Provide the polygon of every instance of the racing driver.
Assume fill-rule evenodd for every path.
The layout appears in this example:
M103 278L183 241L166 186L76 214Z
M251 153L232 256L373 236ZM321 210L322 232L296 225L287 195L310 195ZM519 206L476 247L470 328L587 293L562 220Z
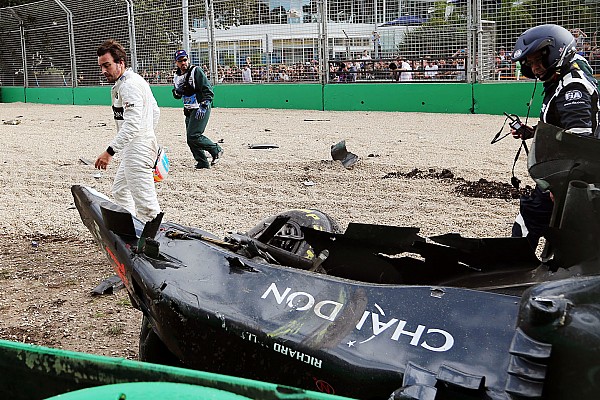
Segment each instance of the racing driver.
M106 169L115 154L121 153L121 161L113 182L112 193L116 203L124 207L143 222L151 221L160 213L160 209L154 184L153 169L158 154L158 146L155 130L161 113L148 83L139 75L126 67L127 56L123 46L113 39L108 39L97 49L98 63L102 73L109 83L115 83L111 91L113 111L118 133L106 149L95 161L95 168Z

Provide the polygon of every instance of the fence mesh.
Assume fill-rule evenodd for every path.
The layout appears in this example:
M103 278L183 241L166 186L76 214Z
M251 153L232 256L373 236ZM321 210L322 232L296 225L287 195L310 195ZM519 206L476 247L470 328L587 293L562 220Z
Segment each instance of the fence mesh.
M0 52L0 85L19 86L24 85L24 81L23 60L21 48L21 36L19 21L15 15L17 7L12 8L0 8L0 15L0 45L3 49L3 52Z
M75 56L77 65L78 81L78 86L86 86L107 85L106 79L100 73L97 61L96 49L105 40L110 38L118 40L127 49L131 50L131 44L128 32L128 24L127 3L123 0L116 0L107 5L100 5L94 0L60 0L73 14L73 19L75 43ZM62 43L63 49L66 44Z
M173 55L176 49L183 47L182 0L165 0L159 1L151 0L134 2L135 28L135 35L137 52L138 72L152 84L166 84L171 82L173 69Z
M495 47L484 52L486 58L481 61L491 65L489 73L482 78L487 79L503 80L508 79L522 79L517 65L509 63L510 53L519 35L525 30L534 26L551 23L558 24L571 31L576 39L578 51L592 63L596 72L600 72L600 50L597 38L600 28L600 0L553 0L513 1L503 0L498 2L484 1L482 9L482 20L494 22L493 37L494 41L488 42Z
M309 9L303 10L304 1L283 1L279 2L251 1L242 2L241 7L236 6L236 2L218 0L214 2L216 59L219 66L219 82L294 82L307 80L314 81L318 80L316 63L319 57L319 28L316 16Z
M259 83L312 82L335 83L397 81L482 81L523 79L518 66L510 62L510 52L519 35L528 28L545 23L556 23L572 31L577 40L578 49L596 70L600 70L600 49L598 41L600 10L600 0L240 0L116 0L100 4L91 0L44 0L30 4L0 9L0 42L6 50L0 54L0 85L41 86L105 85L99 73L95 51L98 45L107 38L116 38L130 51L132 66L152 84L170 84L174 66L172 55L177 48L187 48L194 64L202 66L213 82L219 84L247 82Z
M2 10L2 44L7 50L7 54L2 57L2 65L11 64L15 67L14 60L20 60L20 65L14 70L12 78L18 82L28 80L28 86L57 86L62 85L71 86L72 82L71 71L72 67L70 59L67 12L52 0L46 0L32 4L14 7L9 10ZM2 75L2 81L10 82L6 73ZM26 62L23 62L23 54L26 58ZM5 24L5 20L10 23Z

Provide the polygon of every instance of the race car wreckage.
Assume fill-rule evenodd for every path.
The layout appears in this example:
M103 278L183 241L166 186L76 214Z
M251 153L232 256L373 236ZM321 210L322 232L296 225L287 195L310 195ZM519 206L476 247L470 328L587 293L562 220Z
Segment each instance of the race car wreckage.
M600 182L600 141L571 134L550 125L539 124L528 160L529 172L538 184L553 190L555 205L546 247L540 261L524 238L464 238L457 234L421 238L418 228L351 223L342 235L331 218L317 210L291 210L268 218L246 233L231 234L223 239L203 230L162 221L162 214L145 225L101 194L84 186L71 187L81 218L100 245L124 283L135 306L144 313L140 337L140 359L365 399L433 399L600 398L600 190L595 183Z

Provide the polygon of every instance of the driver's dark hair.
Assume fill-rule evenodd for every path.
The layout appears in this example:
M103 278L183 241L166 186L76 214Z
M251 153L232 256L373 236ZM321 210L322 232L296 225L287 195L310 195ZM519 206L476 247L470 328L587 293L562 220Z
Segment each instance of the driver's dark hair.
M107 53L111 54L113 58L115 63L119 63L122 59L124 62L127 66L127 55L125 50L123 46L119 42L114 39L108 39L99 46L97 50L97 56L100 57Z

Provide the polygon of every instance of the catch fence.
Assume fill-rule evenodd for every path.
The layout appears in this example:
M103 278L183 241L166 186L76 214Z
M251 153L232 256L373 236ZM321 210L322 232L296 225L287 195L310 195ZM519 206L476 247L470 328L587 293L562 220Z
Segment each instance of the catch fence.
M333 83L388 82L468 82L522 80L518 66L510 62L510 52L519 35L526 29L544 23L557 23L572 31L577 39L578 50L587 57L595 70L600 70L600 49L597 38L600 27L600 2L596 0L237 0L119 0L101 3L89 0L42 0L34 3L0 9L0 42L4 50L0 55L0 85L33 87L94 86L107 84L97 65L96 48L105 39L114 38L123 43L129 52L131 66L153 85L170 84L174 66L172 55L178 47L187 49L194 64L202 66L214 84L242 83L250 75L252 83L287 83L310 82ZM242 74L247 67L252 73Z

